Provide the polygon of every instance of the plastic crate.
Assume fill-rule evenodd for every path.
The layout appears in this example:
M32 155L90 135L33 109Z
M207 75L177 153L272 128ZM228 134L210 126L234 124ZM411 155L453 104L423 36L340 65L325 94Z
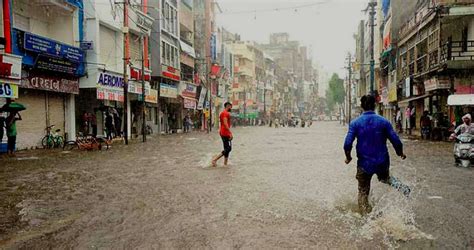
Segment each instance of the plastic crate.
M6 142L4 143L0 143L0 153L7 153L8 144ZM16 146L15 144L14 149L16 152Z
M7 143L0 143L0 153L6 153L7 151Z

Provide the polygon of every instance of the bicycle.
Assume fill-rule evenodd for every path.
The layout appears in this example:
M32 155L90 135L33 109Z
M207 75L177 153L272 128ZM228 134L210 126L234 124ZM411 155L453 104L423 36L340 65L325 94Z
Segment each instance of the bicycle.
M64 138L60 135L59 134L61 130L60 129L56 129L54 133L51 133L52 129L56 126L54 125L52 125L45 128L46 134L41 141L43 148L47 149L56 148L62 148L64 145Z
M98 150L102 150L102 142L105 142L106 149L109 149L110 145L109 141L102 138L97 138L92 135L83 136L83 134L82 133L78 133L76 137L76 140L72 141L68 141L64 144L63 149L63 150L70 151L76 148L80 150L86 150L91 151L96 149Z

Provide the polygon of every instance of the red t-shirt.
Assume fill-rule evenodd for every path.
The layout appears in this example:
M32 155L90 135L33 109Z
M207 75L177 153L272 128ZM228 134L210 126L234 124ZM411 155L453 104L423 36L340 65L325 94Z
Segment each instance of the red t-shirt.
M227 119L228 125L230 129L231 125L231 117L229 112L225 110L221 112L220 117L220 135L225 137L229 137L232 135L231 131L224 126L224 119Z

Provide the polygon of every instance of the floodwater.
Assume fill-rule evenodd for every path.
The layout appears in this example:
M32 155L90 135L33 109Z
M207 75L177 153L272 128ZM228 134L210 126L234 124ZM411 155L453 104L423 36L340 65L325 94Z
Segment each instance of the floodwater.
M100 248L111 249L138 248L142 249L179 248L217 249L244 248L260 249L291 248L474 248L474 194L473 169L454 168L451 143L405 141L408 158L405 162L392 156L392 174L411 186L413 192L409 199L373 178L371 200L375 210L364 218L357 213L357 188L355 163L345 166L342 145L346 128L336 123L314 123L312 128L270 128L266 127L236 128L229 167L210 168L209 163L213 155L221 150L220 138L215 134L198 133L152 138L146 144L138 143L126 147L114 145L110 151L94 152L36 152L20 155L24 160L1 159L0 194L4 198L0 203L0 248Z

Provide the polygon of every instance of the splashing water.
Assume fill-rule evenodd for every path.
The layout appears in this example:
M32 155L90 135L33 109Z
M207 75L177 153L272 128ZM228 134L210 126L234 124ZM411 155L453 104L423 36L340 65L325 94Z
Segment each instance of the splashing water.
M199 167L206 169L212 167L212 162L214 155L211 153L207 153L209 154L204 155L201 159L198 164Z
M339 201L339 205L336 205L336 209L342 214L338 217L351 227L350 234L355 240L371 240L382 239L384 244L390 248L399 248L399 242L404 242L412 240L423 239L434 240L433 236L423 232L419 229L415 219L415 213L413 209L414 204L418 196L420 196L421 190L416 188L421 184L412 181L409 185L413 191L408 199L403 193L386 184L378 184L372 191L379 191L371 195L373 209L371 213L365 216L361 216L358 210L357 202L347 200Z

